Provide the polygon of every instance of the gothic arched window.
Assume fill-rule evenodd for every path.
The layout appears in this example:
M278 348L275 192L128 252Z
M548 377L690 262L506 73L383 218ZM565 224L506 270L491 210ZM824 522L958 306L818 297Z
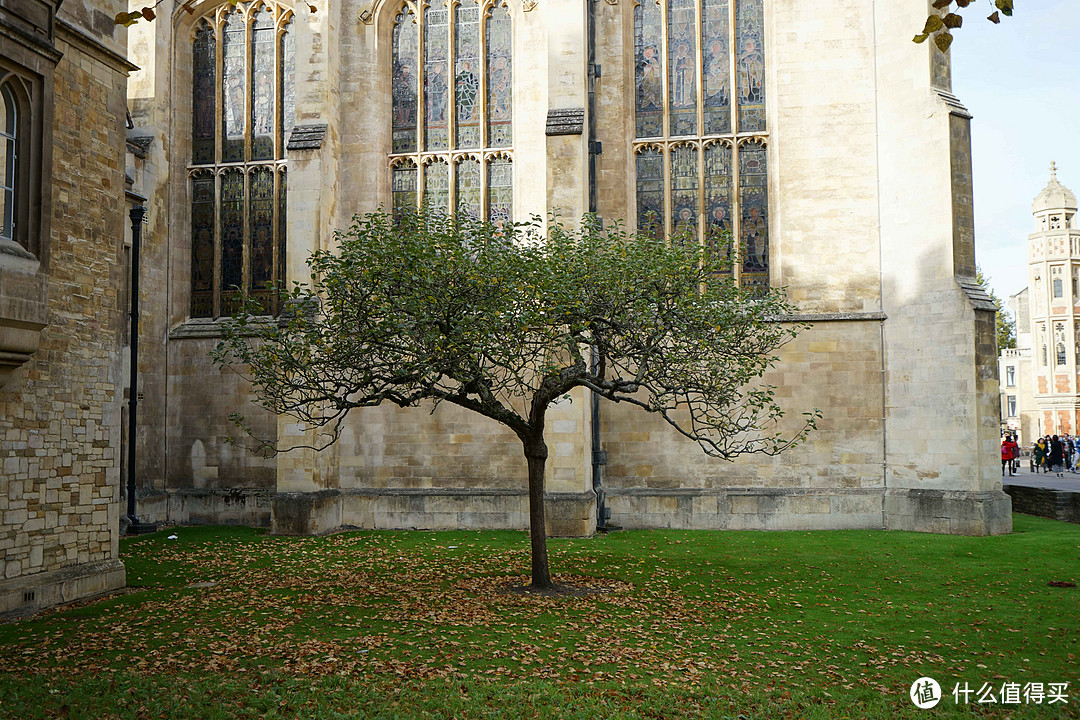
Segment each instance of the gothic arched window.
M38 252L29 228L32 172L30 162L31 132L37 130L31 128L30 95L30 85L21 77L13 73L5 73L4 69L0 67L0 240L20 245L26 250Z
M424 203L437 210L465 213L499 222L512 219L512 27L509 10L502 1L458 0L447 5L426 5L420 13L408 2L397 12L392 33L392 146L390 160L393 206L396 210Z
M736 278L742 285L766 287L769 281L769 257L763 0L642 0L634 9L635 48L636 210L638 231L699 242L716 251L730 253ZM727 250L725 239L729 234L733 241Z
M192 39L192 157L190 166L192 239L191 282L191 317L217 317L237 310L236 295L238 290L258 301L267 313L278 312L278 297L269 288L284 281L286 238L286 136L294 121L294 43L291 29L292 11L280 4L260 0L222 5L195 22Z

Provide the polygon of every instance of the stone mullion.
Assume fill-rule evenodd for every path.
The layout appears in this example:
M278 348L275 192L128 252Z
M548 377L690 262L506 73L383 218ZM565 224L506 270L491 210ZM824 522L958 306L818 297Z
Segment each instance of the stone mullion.
M737 12L736 5L741 0L730 0L728 8L729 50L729 107L731 135L736 136L739 131L738 95L737 60L736 35Z
M455 45L458 0L446 0L447 10L448 41L447 54L447 73L448 77L447 88L447 117L448 147L450 151L457 149L456 124L456 49ZM454 204L451 200L449 207L453 208ZM454 195L452 190L450 195Z
M478 114L480 125L479 145L480 177L480 219L486 221L490 219L490 204L488 196L488 158L485 151L489 144L488 130L487 99L489 89L487 73L488 52L487 43L487 27L489 14L496 7L497 3L482 4L479 10L478 23L478 41L479 69L480 77L478 105Z
M703 59L702 39L704 19L704 2L699 0L696 7L695 20L695 36L697 81L695 85L696 99L696 127L699 140L694 145L697 149L698 183L697 232L699 245L704 246L705 219L704 212L705 203L704 198L704 144L700 139L705 135L704 114L704 81L705 77Z
M426 123L426 101L425 88L426 72L425 55L426 13L427 3L420 3L415 14L415 21L418 25L416 89L417 108L416 117L417 124L416 133L416 141L417 163L418 169L422 165L420 156L427 148ZM419 191L418 198L423 194Z
M732 189L731 214L733 261L733 278L737 285L741 284L742 266L741 223L741 198L739 152L739 143L733 139L731 146L731 161L732 165L731 176ZM737 112L733 111L733 115L737 117Z
M487 39L487 22L490 14L498 3L491 3L479 8L478 25L478 48L480 81L478 96L478 114L480 125L479 145L481 152L481 174L485 176L483 150L489 147L487 105L488 86L487 67L488 58Z
M660 24L661 28L661 74L663 110L661 114L662 120L662 130L664 141L670 139L670 116L669 93L669 62L668 13L667 0L657 0L661 11L661 19ZM644 0L649 3L654 0Z
M283 66L284 54L284 37L288 24L282 20L287 16L280 8L275 8L279 13L275 27L274 54L275 101L274 106L273 125L275 129L273 139L274 143L272 157L276 160L281 155L284 141L284 70Z
M698 182L697 193L697 206L698 221L696 230L699 246L705 248L706 219L705 214L705 195L706 191L705 172L705 143L701 140L697 140L694 145L697 150L697 178ZM699 122L702 120L700 111L699 113Z
M281 168L275 165L271 167L273 183L272 203L271 254L271 269L270 276L275 285L284 285L283 278L278 277L279 259L279 228L280 184ZM272 315L280 311L278 306L277 293L273 293L269 299L269 303Z

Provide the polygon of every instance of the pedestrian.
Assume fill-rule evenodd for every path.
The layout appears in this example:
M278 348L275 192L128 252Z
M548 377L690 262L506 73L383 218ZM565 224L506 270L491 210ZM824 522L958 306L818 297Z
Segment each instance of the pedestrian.
M1011 435L1006 434L1002 442L1001 447L1002 477L1006 475L1006 468L1008 468L1010 477L1015 475L1012 465L1016 444L1012 439Z
M1033 470L1037 473L1041 471L1043 467L1047 450L1045 442L1043 438L1038 438L1033 449L1034 466Z
M1021 449L1018 443L1018 436L1014 435L1012 436L1013 450L1013 456L1011 466L1012 474L1016 474L1019 470L1021 453Z
M1052 435L1050 442L1050 449L1048 455L1048 464L1051 471L1055 473L1057 477L1063 477L1064 450L1062 442L1057 435Z
M1062 438L1064 467L1067 471L1072 472L1072 457L1074 449L1073 439L1066 433Z

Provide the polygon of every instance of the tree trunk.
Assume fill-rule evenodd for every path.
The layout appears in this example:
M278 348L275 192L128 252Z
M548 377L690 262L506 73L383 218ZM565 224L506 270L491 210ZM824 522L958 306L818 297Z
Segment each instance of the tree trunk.
M536 589L549 589L553 587L550 578L546 538L545 506L544 499L544 483L546 459L548 454L546 444L541 440L526 447L525 452L528 464L529 478L530 529L531 541L532 571L532 587Z

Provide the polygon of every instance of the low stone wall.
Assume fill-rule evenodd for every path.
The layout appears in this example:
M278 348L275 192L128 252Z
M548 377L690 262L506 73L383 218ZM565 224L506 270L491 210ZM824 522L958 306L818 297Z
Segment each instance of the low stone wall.
M8 580L0 581L0 621L31 614L45 608L101 595L124 587L126 582L126 569L119 559L108 559L101 561L81 564L53 571L21 576Z
M290 535L318 535L346 528L373 529L460 530L501 529L526 529L529 525L528 495L522 490L465 490L427 488L423 489L366 489L330 490L313 493L279 493L273 496L272 533ZM549 537L588 537L596 531L596 505L594 492L581 493L547 493L546 498L546 520Z
M270 490L233 488L220 490L202 489L138 490L136 513L141 522L201 525L240 525L258 527L269 527L271 523L271 499L274 493ZM125 503L121 512L127 511Z
M1080 493L1068 491L1013 485L1005 485L1003 489L1012 498L1013 510L1017 512L1044 517L1067 522L1080 523Z

